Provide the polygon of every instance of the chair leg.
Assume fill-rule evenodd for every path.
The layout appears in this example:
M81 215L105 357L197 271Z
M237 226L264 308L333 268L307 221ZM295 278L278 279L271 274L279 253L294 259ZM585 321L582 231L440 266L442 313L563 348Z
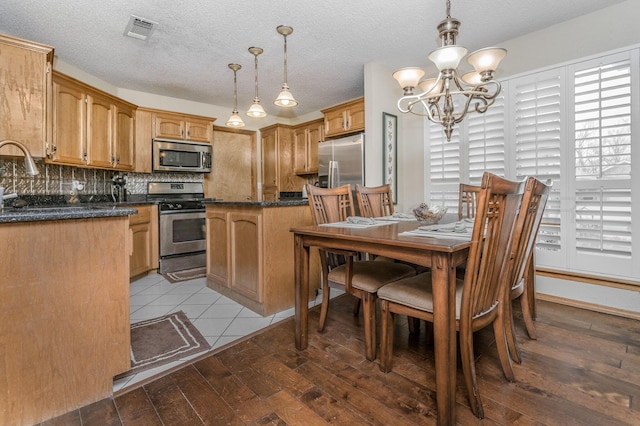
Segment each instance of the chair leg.
M502 314L498 314L497 318L493 321L494 336L496 341L496 345L501 366L506 379L511 382L515 382L515 375L513 369L512 360L509 353L509 348L507 342L506 329L511 327L511 324L506 324L503 318L511 314L503 311Z
M391 372L392 367L394 323L394 318L393 314L389 309L389 302L385 300L380 300L381 316L381 340L380 344L381 348L380 365L380 370L385 373Z
M320 315L318 330L320 332L324 331L327 316L329 307L330 293L330 288L327 284L323 283L322 301Z
M473 346L473 336L471 330L460 330L459 334L461 359L466 387L471 408L475 416L481 419L484 418L484 413L482 404L480 399L477 382L475 367L475 362Z
M531 339L535 340L537 339L537 335L534 324L532 313L530 309L529 299L526 287L523 293L520 298L522 310L522 314L528 334Z
M362 303L364 320L365 342L365 351L366 357L370 362L376 359L376 336L377 332L376 327L376 295L371 293L365 292L363 295Z
M354 301L353 312L353 316L356 317L359 315L359 312L361 304L361 298L360 300L359 298Z
M517 341L516 339L515 324L513 316L512 302L510 300L504 307L509 311L505 313L505 322L504 335L510 356L513 361L520 364L521 362Z
M407 317L408 323L408 328L411 335L414 335L420 331L420 322L419 318L409 317Z

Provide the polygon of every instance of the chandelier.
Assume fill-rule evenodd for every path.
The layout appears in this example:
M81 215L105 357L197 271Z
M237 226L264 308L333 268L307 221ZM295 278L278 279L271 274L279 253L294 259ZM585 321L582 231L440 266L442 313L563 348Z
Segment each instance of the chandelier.
M432 122L442 125L449 142L454 125L461 122L470 110L483 114L493 104L501 89L500 83L493 79L495 70L507 53L506 49L493 47L480 49L467 56L467 62L476 69L461 76L457 68L467 51L465 47L455 44L461 22L450 16L450 0L446 1L446 17L437 27L441 41L441 47L431 52L428 57L436 66L439 72L437 77L420 80L426 74L423 69L411 67L398 70L393 75L403 89L404 95L398 101L398 109L402 112L425 116ZM416 86L420 89L420 94L413 94Z
M237 106L237 71L243 68L238 64L232 63L227 66L233 71L234 75L234 108L231 115L226 123L227 126L237 128L244 127L245 123L242 120L238 113Z

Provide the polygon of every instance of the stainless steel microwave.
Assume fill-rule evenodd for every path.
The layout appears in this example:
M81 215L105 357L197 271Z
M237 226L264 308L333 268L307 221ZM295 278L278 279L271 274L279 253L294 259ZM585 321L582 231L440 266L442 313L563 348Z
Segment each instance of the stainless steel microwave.
M187 142L155 139L153 142L153 171L162 171L204 173L210 172L212 165L212 146L207 143Z

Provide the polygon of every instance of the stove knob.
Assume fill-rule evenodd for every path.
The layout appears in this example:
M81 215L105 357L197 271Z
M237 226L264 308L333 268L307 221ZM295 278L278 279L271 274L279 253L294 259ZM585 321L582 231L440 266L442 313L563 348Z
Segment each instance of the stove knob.
M175 205L176 209L182 209L182 204L178 203Z

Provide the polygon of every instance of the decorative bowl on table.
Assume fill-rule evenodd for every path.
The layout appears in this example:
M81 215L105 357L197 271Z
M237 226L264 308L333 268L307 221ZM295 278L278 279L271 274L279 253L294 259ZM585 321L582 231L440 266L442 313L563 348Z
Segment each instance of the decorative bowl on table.
M412 209L412 211L415 217L420 223L424 225L428 225L437 224L447 212L447 207L438 205L428 205L425 203L421 203L420 205Z

